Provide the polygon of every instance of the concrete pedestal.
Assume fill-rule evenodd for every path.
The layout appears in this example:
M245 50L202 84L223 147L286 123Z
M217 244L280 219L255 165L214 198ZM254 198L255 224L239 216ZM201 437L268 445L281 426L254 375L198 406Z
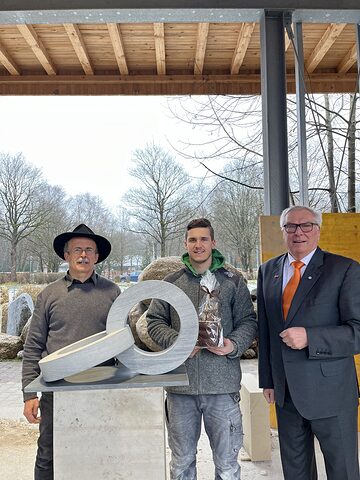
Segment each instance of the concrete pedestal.
M261 390L258 386L258 381L256 375L244 373L242 377L241 398L240 406L243 416L244 448L249 455L252 461L262 461L271 460L271 442L270 431L269 408Z
M25 391L54 391L54 480L84 479L89 480L166 480L165 443L164 398L163 387L169 385L185 385L189 382L183 367L167 374L150 376L132 374L127 368L105 367L98 367L57 382L47 383L40 377L27 387Z
M83 479L91 480L114 479L160 480L166 478L164 423L163 408L163 388L139 388L128 390L114 390L67 392L57 392L54 396L54 472L56 480Z

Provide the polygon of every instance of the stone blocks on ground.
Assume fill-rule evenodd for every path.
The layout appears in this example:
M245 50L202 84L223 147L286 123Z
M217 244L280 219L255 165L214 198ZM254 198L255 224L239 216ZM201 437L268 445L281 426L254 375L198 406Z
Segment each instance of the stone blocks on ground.
M20 336L23 329L26 323L33 313L34 307L33 301L30 295L26 293L22 293L24 294L19 295L16 299L9 303L8 312L7 329L6 333L9 335L13 335Z
M13 359L17 357L17 353L23 348L23 343L19 336L13 336L5 334L0 334L0 361L5 360Z
M1 311L1 318L0 333L6 333L7 329L8 313L8 303L4 303L0 305Z
M248 373L242 375L241 390L241 399L240 406L243 416L244 448L250 457L251 461L262 461L271 460L271 445L269 407L263 395L262 389L258 388L258 380L256 375Z
M32 315L27 321L23 328L21 332L20 337L23 343L25 344L26 339L30 328L30 322L31 324Z

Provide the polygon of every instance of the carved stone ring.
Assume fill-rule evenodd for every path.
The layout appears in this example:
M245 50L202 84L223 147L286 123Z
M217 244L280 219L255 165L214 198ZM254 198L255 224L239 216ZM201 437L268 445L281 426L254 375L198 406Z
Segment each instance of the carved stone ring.
M129 288L116 299L110 308L107 318L106 331L85 338L55 352L40 360L39 364L45 381L50 382L84 371L109 359L115 357L125 366L138 373L154 375L171 371L180 365L188 358L194 347L198 336L198 319L196 311L191 301L181 289L170 283L156 280L148 280L137 284ZM134 339L127 321L128 314L131 308L139 302L150 298L156 298L169 303L175 310L179 316L181 327L176 340L168 349L158 352L146 352L135 346Z
M179 288L174 285L164 281L152 280L148 280L128 289L116 299L112 305L108 314L106 328L108 333L113 332L127 325L127 319L130 309L139 302L147 299L154 298L162 300L169 303L175 310L179 317L181 326L180 331L176 340L170 347L165 350L157 352L149 352L139 349L135 344L129 349L119 352L117 357L120 362L130 369L143 374L160 374L173 370L183 363L189 356L193 349L197 340L198 334L198 317L194 306L186 294Z

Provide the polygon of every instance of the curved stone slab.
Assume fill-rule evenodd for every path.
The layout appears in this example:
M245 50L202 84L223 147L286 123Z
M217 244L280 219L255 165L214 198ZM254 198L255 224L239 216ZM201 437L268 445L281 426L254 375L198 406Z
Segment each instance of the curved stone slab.
M197 340L198 334L198 317L194 306L186 294L179 288L174 285L167 282L155 280L149 280L139 283L129 288L116 299L112 305L108 313L106 329L108 333L115 331L127 325L127 319L130 309L139 302L146 299L155 298L168 302L176 311L179 316L181 325L180 331L177 339L168 349L158 352L147 352L140 349L134 345L132 348L118 353L117 357L120 362L130 369L143 374L155 375L164 373L173 370L183 363L189 356L193 349Z
M104 331L88 337L56 351L40 360L39 363L43 377L46 382L50 382L62 379L65 377L76 374L100 364L115 356L120 352L130 348L134 343L134 339L129 326L127 325L123 327L115 330L110 333Z

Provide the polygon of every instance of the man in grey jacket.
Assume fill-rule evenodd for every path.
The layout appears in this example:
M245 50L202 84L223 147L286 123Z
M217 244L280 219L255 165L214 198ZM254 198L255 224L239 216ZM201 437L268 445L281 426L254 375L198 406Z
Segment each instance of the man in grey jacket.
M24 349L22 378L23 388L40 374L39 361L45 356L72 343L104 330L106 326L107 313L120 292L119 286L94 272L94 265L104 260L109 254L111 250L110 242L106 238L95 234L87 225L81 224L71 232L62 233L56 237L53 244L55 252L69 264L69 269L66 275L48 286L39 294L32 318L29 332ZM36 395L31 393L24 393L24 415L30 423L39 423L40 436L38 442L38 448L35 466L35 480L50 480L54 479L53 468L53 397L51 393L43 393L40 402ZM41 411L41 418L39 414L39 406Z
M241 372L239 358L252 342L257 332L257 324L249 292L242 276L224 269L224 257L215 248L214 232L210 222L206 218L192 220L187 227L185 242L186 253L181 257L185 267L167 276L165 280L181 288L189 297L198 311L205 295L200 284L202 277L208 270L214 274L219 285L219 311L224 337L223 346L201 348L197 345L185 363L189 380L189 387L168 387L166 404L168 424L168 435L172 456L170 466L170 480L196 480L196 452L201 430L201 420L203 419L206 432L209 438L215 465L215 479L240 480L240 466L237 460L239 450L242 445L242 429L241 416L239 408ZM164 348L169 347L176 339L180 326L178 316L172 307L165 302L154 299L147 313L148 331L152 339Z

